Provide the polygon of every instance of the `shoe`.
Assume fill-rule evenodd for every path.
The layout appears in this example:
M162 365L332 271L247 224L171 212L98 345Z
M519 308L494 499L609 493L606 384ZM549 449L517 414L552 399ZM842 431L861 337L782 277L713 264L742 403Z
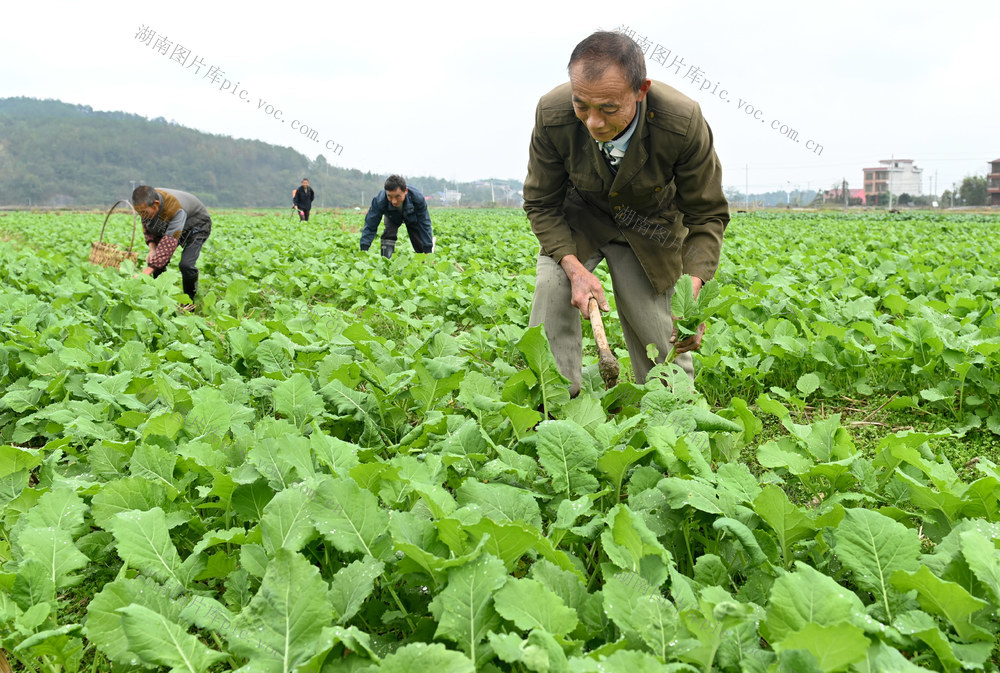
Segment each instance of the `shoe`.
M179 312L184 313L192 313L196 308L194 304L182 304L178 306Z

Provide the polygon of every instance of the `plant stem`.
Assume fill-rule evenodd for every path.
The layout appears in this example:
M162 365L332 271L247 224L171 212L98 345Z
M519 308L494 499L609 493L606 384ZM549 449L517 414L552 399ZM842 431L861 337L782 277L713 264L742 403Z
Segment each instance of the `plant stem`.
M411 629L415 632L415 625L412 621L408 612L403 605L398 597L398 596L390 584L386 583L386 587L392 596L400 610L402 611L407 622Z

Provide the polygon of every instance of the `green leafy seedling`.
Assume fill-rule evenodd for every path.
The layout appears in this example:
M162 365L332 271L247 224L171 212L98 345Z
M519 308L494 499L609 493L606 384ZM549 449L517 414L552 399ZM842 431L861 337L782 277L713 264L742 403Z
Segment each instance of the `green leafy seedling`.
M671 308L674 326L677 331L677 339L666 359L667 363L673 362L678 355L676 343L696 334L701 324L714 315L727 308L734 298L720 299L720 284L712 279L703 285L696 298L694 293L692 276L685 274L677 280L671 300Z

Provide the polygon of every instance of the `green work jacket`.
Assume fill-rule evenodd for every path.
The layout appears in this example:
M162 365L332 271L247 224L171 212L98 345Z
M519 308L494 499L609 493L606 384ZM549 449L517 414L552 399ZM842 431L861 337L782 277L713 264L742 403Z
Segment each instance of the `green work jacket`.
M721 166L714 149L712 133L697 103L668 85L654 80L645 98L637 105L638 123L616 175L611 172L598 145L574 111L568 81L539 99L529 152L528 172L524 185L524 208L543 253L558 261L572 253L583 263L609 240L624 234L657 292L666 292L684 272L708 282L717 269L724 231L729 221L729 206L723 193Z

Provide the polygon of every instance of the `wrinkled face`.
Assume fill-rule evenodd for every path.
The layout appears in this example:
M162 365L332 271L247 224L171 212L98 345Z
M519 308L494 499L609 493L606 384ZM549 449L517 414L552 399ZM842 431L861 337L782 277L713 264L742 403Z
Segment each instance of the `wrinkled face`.
M156 216L159 210L160 204L159 200L155 200L153 204L145 206L143 205L134 205L133 207L143 220L149 220Z
M387 199L394 208L399 208L403 202L408 191L408 189L404 190L397 189L397 190L386 192Z
M652 82L646 79L638 92L632 90L622 69L616 65L608 66L597 80L589 80L584 77L584 65L576 62L570 71L572 99L576 116L584 123L593 138L601 142L608 142L628 128L632 121L636 112L636 103L644 99Z

